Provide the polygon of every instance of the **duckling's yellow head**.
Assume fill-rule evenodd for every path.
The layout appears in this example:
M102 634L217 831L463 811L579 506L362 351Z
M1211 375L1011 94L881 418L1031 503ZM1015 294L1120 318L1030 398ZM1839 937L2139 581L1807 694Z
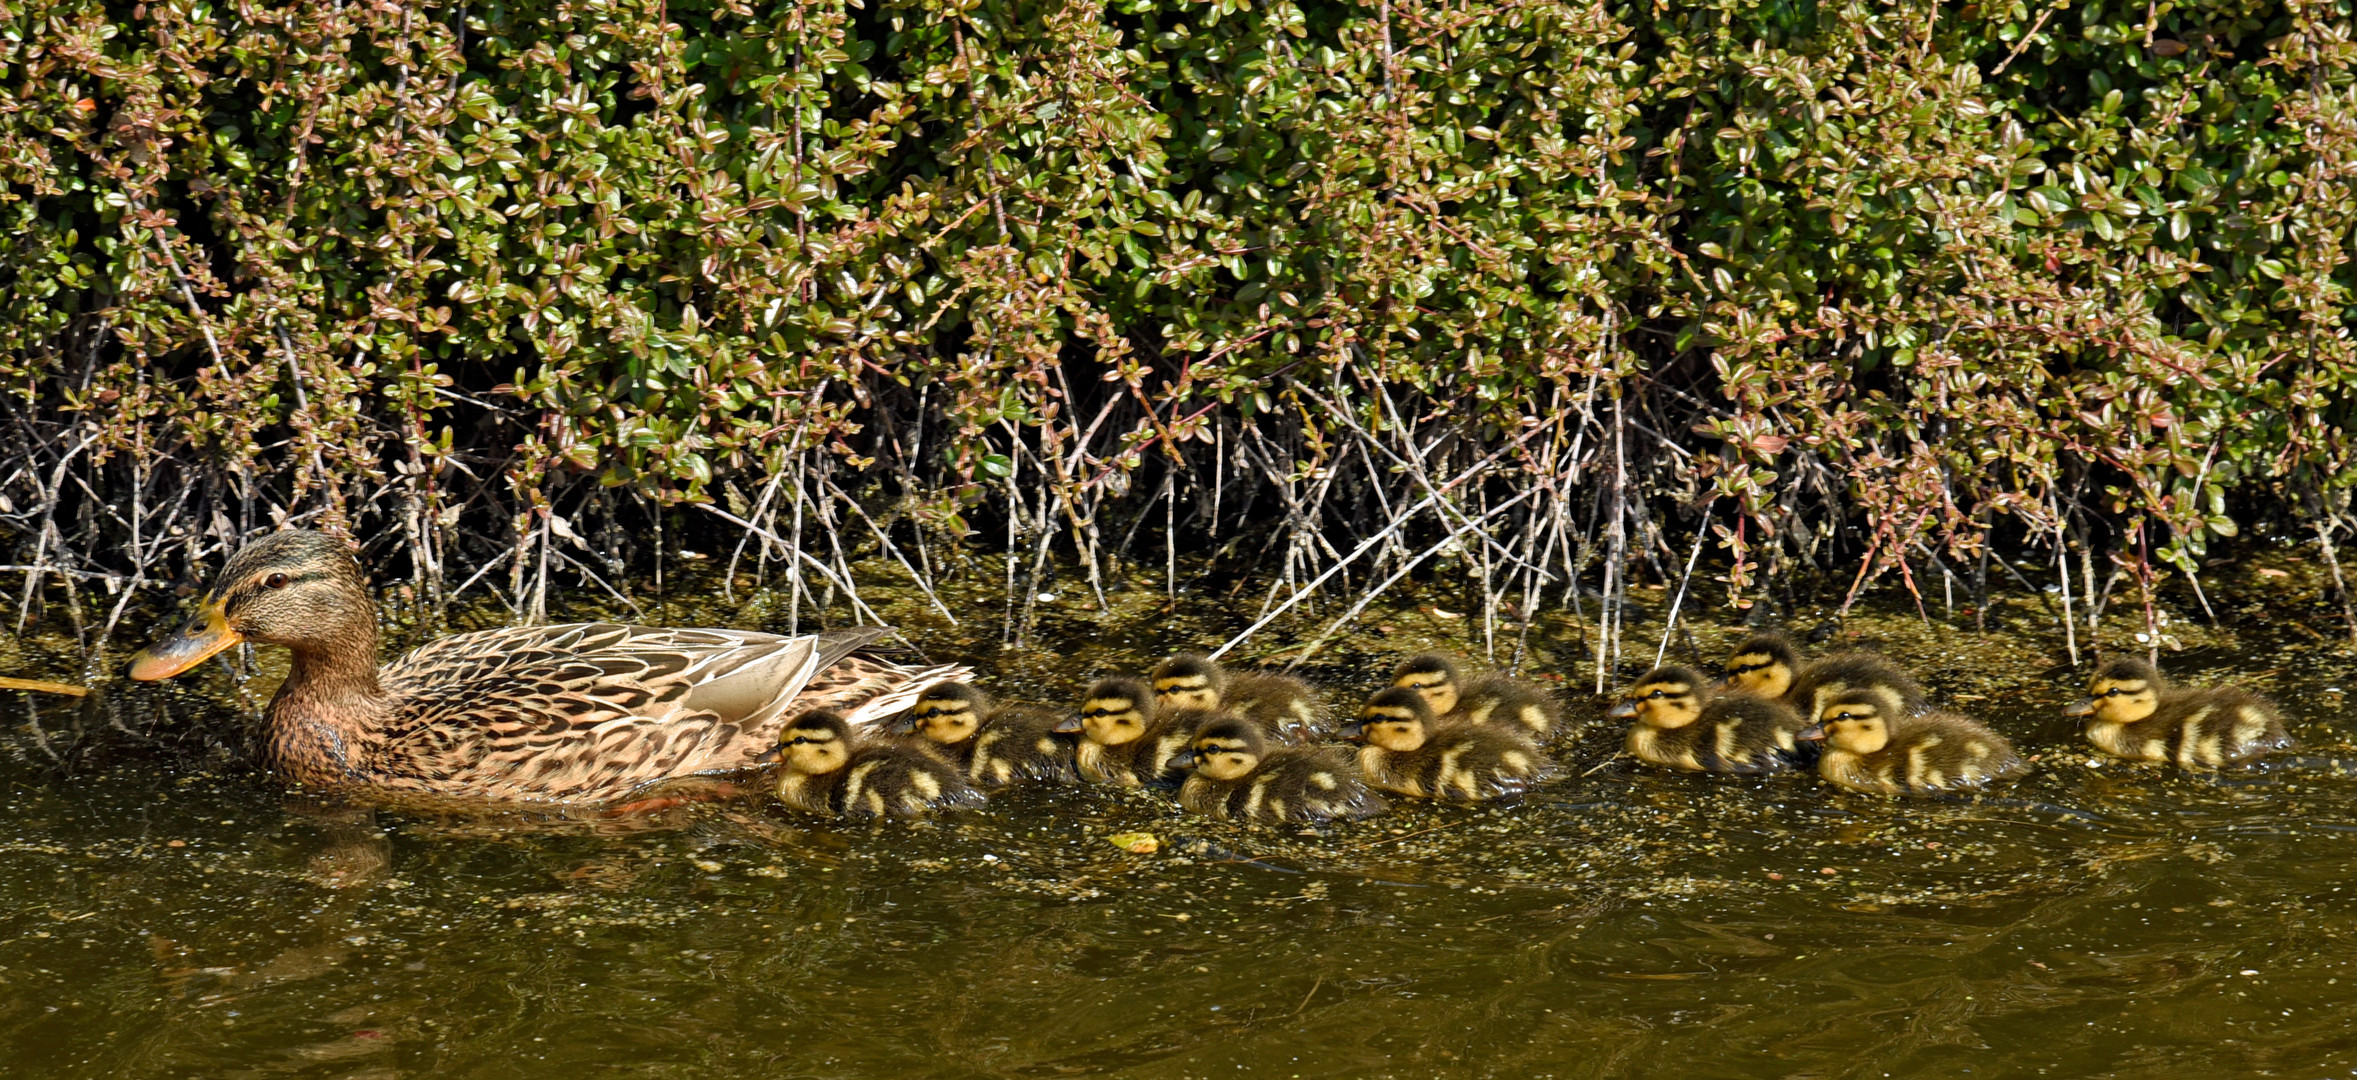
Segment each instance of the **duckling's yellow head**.
M1340 733L1343 738L1364 742L1393 752L1408 753L1421 749L1429 736L1429 729L1434 720L1434 709L1422 692L1412 687L1396 686L1377 693L1365 703L1358 719L1345 726Z
M976 687L962 682L942 682L927 688L909 711L907 724L902 730L915 730L934 743L947 746L961 744L974 736L989 705L987 697Z
M285 529L245 545L228 562L189 622L133 656L125 674L137 681L159 680L179 674L241 641L290 646L300 653L348 654L374 668L377 638L376 615L361 569L345 543L317 532Z
M1416 690L1429 705L1434 715L1444 715L1456 709L1460 694L1461 677L1454 661L1440 654L1428 653L1414 656L1400 663L1394 670L1392 686Z
M1216 709L1220 707L1228 680L1223 666L1201 654L1180 652L1156 666L1150 676L1158 708L1167 710L1186 709Z
M1726 663L1723 674L1724 681L1730 689L1767 698L1781 697L1790 689L1798 663L1797 653L1788 637L1778 633L1754 634L1737 646Z
M2134 723L2150 716L2157 710L2160 692L2169 685L2167 679L2152 665L2140 659L2125 657L2106 662L2089 681L2087 697L2065 708L2065 715L2090 716L2098 723Z
M1816 723L1795 735L1801 741L1824 741L1830 749L1855 754L1870 754L1884 749L1890 741L1890 725L1897 712L1896 703L1888 693L1869 689L1848 692L1829 701Z
M1145 682L1134 678L1113 677L1098 680L1085 695L1078 717L1059 724L1055 730L1064 732L1079 731L1091 742L1106 746L1120 746L1142 737L1156 707L1151 690Z
M1674 730L1693 724L1700 716L1707 687L1701 675L1690 668L1679 666L1663 666L1648 672L1637 680L1622 696L1622 700L1606 713L1615 719L1632 719L1657 729Z
M827 710L814 710L795 719L780 732L778 750L787 772L799 774L821 774L837 771L847 764L850 751L851 731L843 716Z
M1255 769L1266 752L1265 741L1258 724L1236 717L1226 717L1208 722L1198 729L1187 750L1173 759L1172 764L1178 767L1192 767L1199 773L1214 780L1231 781L1241 779Z

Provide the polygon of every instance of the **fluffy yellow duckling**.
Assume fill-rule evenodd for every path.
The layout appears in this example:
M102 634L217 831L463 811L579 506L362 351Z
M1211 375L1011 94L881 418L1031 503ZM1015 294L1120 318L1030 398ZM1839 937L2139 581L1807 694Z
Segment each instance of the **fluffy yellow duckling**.
M1212 719L1197 730L1188 748L1177 755L1172 764L1193 770L1179 792L1181 804L1194 813L1217 818L1272 823L1354 820L1383 812L1389 805L1371 790L1350 757L1333 748L1282 748L1271 751L1260 723L1233 716Z
M1552 762L1515 724L1482 724L1437 720L1425 696L1414 688L1394 687L1379 692L1367 701L1359 718L1343 728L1342 737L1367 744L1359 752L1359 765L1371 786L1414 797L1469 802L1517 796L1552 773Z
M1560 710L1551 694L1537 685L1505 675L1493 673L1466 678L1451 658L1434 652L1412 656L1394 668L1392 686L1413 689L1422 695L1436 716L1445 720L1460 720L1477 725L1499 722L1513 723L1533 739L1543 740L1554 734L1560 724Z
M1740 693L1717 693L1694 669L1666 665L1648 672L1633 683L1607 715L1615 719L1632 719L1625 745L1629 754L1647 763L1691 771L1754 775L1782 772L1803 764L1813 755L1795 738L1809 723L1782 701Z
M1897 696L1904 712L1922 711L1926 704L1924 690L1907 672L1885 657L1871 652L1842 652L1802 665L1792 639L1784 633L1769 632L1751 635L1734 649L1724 669L1727 686L1762 698L1780 698L1808 719L1821 715L1826 703L1849 690L1881 688Z
M2247 761L2295 745L2275 705L2265 698L2231 685L2207 690L2179 687L2149 663L2135 658L2119 658L2102 665L2088 683L2089 697L2066 707L2065 715L2090 717L2085 736L2101 750L2131 760L2174 762L2184 767L2213 767Z
M1196 710L1166 710L1158 707L1152 689L1142 680L1125 677L1100 678L1086 693L1078 716L1067 718L1053 730L1064 733L1079 732L1082 736L1075 758L1080 775L1093 782L1127 787L1176 786L1185 779L1185 771L1172 766L1171 761L1186 746L1196 727L1212 714Z
M856 742L846 719L831 711L815 710L796 718L782 729L775 754L783 758L776 794L780 802L809 812L855 818L915 816L942 809L979 807L985 799L947 761L927 751L899 742Z
M996 706L979 688L965 682L940 682L921 690L916 704L892 726L896 734L919 736L925 745L961 769L970 782L990 788L1020 781L1070 782L1078 778L1073 740L1054 733L1062 718L1048 709L1019 704Z
M1817 722L1797 737L1826 743L1817 767L1821 778L1844 789L1873 794L1926 794L1969 791L2020 776L2029 768L2006 739L1965 716L1935 710L1906 715L1898 697L1886 691L1868 689L1848 691L1831 700Z
M1316 689L1302 679L1271 673L1232 672L1201 653L1179 653L1160 663L1149 676L1160 707L1167 709L1195 709L1230 713L1256 721L1286 742L1304 743L1324 737L1326 731Z

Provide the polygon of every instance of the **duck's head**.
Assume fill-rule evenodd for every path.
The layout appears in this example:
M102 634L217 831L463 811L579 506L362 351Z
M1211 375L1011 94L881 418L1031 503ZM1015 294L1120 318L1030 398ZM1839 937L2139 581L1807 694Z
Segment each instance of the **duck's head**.
M1226 717L1210 721L1199 728L1186 750L1175 756L1171 763L1174 767L1193 768L1200 774L1219 781L1234 781L1251 773L1258 765L1266 750L1265 739L1258 724L1236 717Z
M215 654L243 641L291 646L300 654L345 651L373 666L375 660L376 616L360 567L344 542L310 530L285 530L249 543L230 559L187 623L135 655L127 665L127 677L141 681L161 680L185 672Z
M1702 676L1692 669L1680 666L1662 666L1648 672L1633 683L1606 715L1616 719L1632 719L1658 729L1671 730L1685 727L1699 719L1708 687Z
M1731 652L1723 671L1723 682L1729 689L1768 698L1781 697L1791 688L1798 663L1798 653L1789 637L1780 633L1760 633L1746 638Z
M931 742L942 745L956 745L973 738L990 703L986 695L972 684L960 682L941 682L926 688L906 714L894 722L893 729L898 734L919 733Z
M1078 716L1066 719L1053 730L1061 732L1081 732L1088 741L1106 746L1123 745L1142 737L1157 708L1151 689L1144 681L1127 677L1111 677L1098 680L1085 695Z
M1362 708L1358 718L1344 727L1340 733L1343 738L1363 742L1388 750L1402 753L1413 752L1424 745L1435 716L1434 708L1420 690L1404 686L1396 686L1374 694Z
M1456 664L1446 656L1434 652L1413 656L1403 661L1393 670L1392 687L1410 689L1420 693L1435 715L1444 715L1455 709L1458 703L1461 677Z
M2120 657L2107 662L2097 669L2088 684L2088 697L2065 707L2065 715L2091 717L2098 723L2134 723L2150 716L2157 710L2160 692L2170 685L2166 677L2147 661L2131 657Z
M778 745L771 753L763 756L763 760L782 758L786 772L806 775L830 773L841 769L847 764L851 746L851 728L840 714L825 710L813 710L798 717L781 730Z
M1157 705L1160 709L1216 709L1220 707L1228 679L1223 666L1201 654L1179 653L1162 662L1152 672L1150 678Z
M1823 741L1831 749L1856 754L1869 754L1885 749L1890 739L1890 726L1899 712L1897 699L1885 690L1860 689L1841 694L1828 702L1815 723L1794 735L1799 741Z

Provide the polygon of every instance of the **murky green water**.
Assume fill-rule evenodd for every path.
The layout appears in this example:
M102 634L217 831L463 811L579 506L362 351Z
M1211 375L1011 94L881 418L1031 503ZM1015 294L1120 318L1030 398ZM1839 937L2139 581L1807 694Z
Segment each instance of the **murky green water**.
M1969 623L1889 614L1852 623L2042 759L2031 778L1982 802L1892 802L1833 793L1807 777L1754 783L1664 775L1613 757L1620 735L1598 720L1563 753L1572 773L1516 807L1482 810L1419 808L1324 833L1262 830L1190 821L1164 799L1077 790L1030 791L950 822L853 828L813 823L756 803L688 807L630 823L543 813L471 818L317 801L203 749L238 707L226 680L118 696L113 712L0 693L0 814L0 1075L76 1077L1042 1076L1565 1077L2334 1076L2357 1070L2357 778L2340 713L2357 676L2344 649L2269 628L2318 615L2258 595L2229 633L2194 633L2176 668L2201 680L2241 676L2285 700L2309 749L2296 766L2218 778L2092 760L2053 711L2065 695L2060 645L2033 601L2012 601L1983 640ZM978 615L961 629L894 607L937 659L968 651L1024 695L1063 701L1095 670L1208 640L1252 613L1169 615L1139 597L1105 619L1068 600L1055 606L1037 649L995 651L995 600L985 589L952 602ZM1316 669L1357 692L1372 684L1370 652L1466 638L1466 620L1403 606ZM19 673L64 674L56 653L19 641ZM1162 853L1132 856L1105 839L1135 829L1165 838ZM1551 658L1577 651L1570 630L1550 623L1532 639ZM775 611L753 606L720 621L783 628ZM44 751L71 742L66 772Z

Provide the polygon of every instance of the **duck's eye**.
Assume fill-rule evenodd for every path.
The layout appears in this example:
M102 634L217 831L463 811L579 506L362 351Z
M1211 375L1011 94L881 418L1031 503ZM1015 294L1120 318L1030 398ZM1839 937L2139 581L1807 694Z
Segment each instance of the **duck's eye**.
M264 586L272 590L282 589L288 585L290 580L287 574L280 572L270 574L263 582Z
M1645 696L1649 699L1660 699L1667 696L1666 691L1657 689Z
M2121 696L2130 692L2125 689L2116 687L2106 691L2104 695L2108 697L2117 696Z

